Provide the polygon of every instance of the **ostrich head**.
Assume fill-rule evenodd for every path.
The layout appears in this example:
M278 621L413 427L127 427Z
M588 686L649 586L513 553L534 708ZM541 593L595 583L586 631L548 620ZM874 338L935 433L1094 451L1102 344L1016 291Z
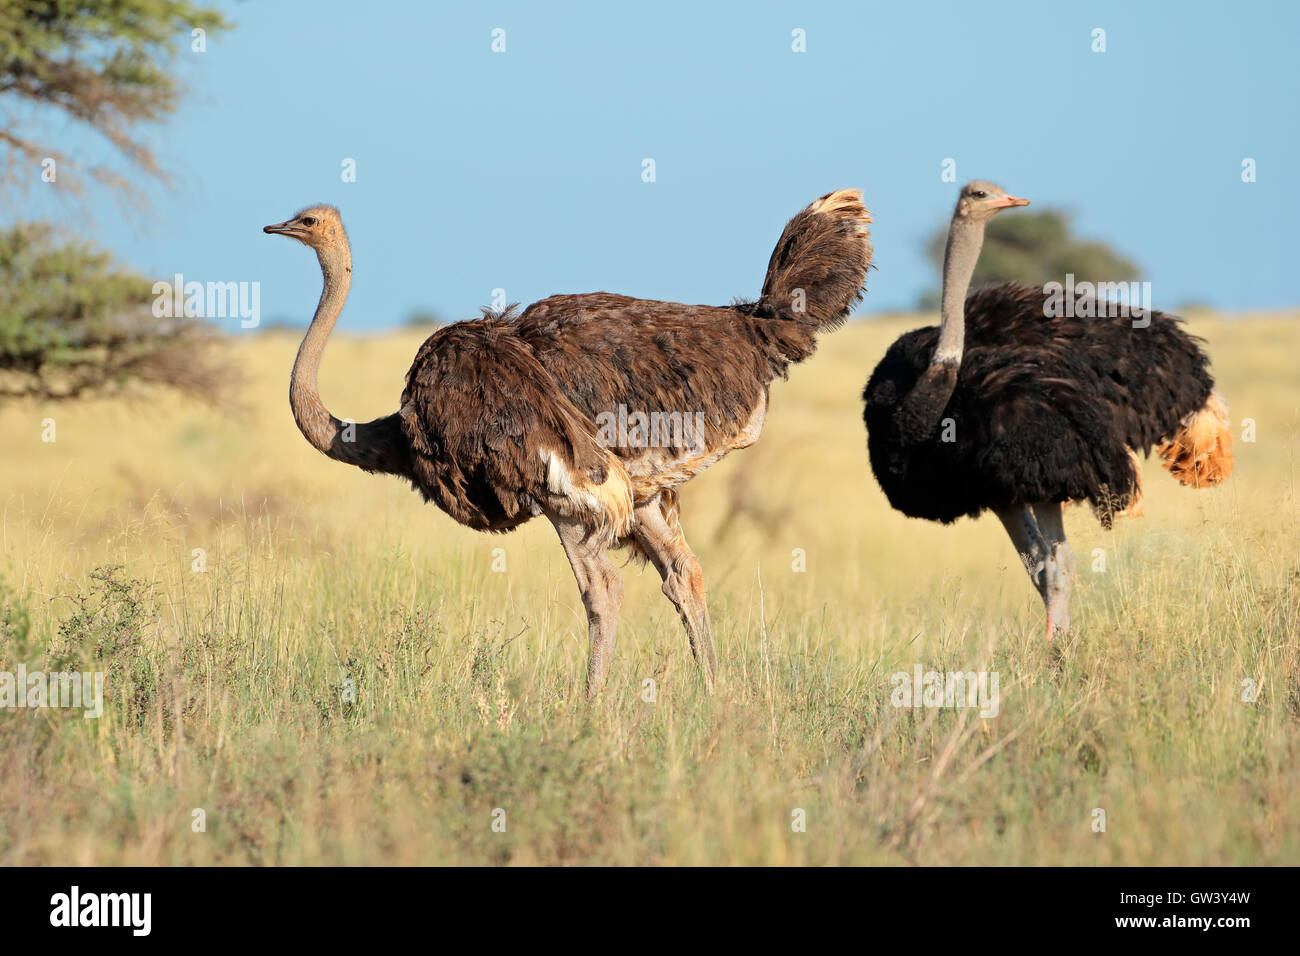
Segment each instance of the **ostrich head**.
M329 274L351 271L351 257L347 237L338 210L329 205L316 205L302 210L288 221L263 227L264 233L291 237L315 250L322 268Z
M264 233L291 237L318 251L341 242L346 244L346 235L339 213L334 207L326 205L318 205L304 209L285 222L264 226Z
M945 251L940 309L941 327L932 362L946 367L949 373L960 365L964 347L965 321L964 310L965 302L983 243L986 224L1002 209L1029 205L1029 200L1010 196L1000 187L990 182L977 180L969 183L961 190L949 228Z
M1029 205L1029 200L1008 195L1000 186L986 181L976 181L969 183L961 190L954 214L954 219L982 223L987 221L1003 209Z

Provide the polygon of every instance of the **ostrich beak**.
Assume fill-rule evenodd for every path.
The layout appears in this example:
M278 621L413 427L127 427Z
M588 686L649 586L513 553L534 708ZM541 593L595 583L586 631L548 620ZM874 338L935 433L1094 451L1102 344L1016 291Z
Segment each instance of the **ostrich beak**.
M293 230L292 226L293 220L289 220L281 223L268 225L263 228L263 232L267 234L276 234L293 235Z
M995 208L1009 208L1030 205L1030 200L1009 195L999 199L991 200L990 205Z

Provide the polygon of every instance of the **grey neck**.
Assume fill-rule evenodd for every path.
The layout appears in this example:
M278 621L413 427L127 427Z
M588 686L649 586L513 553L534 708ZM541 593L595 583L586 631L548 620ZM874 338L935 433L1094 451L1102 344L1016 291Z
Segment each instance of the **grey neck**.
M964 306L984 237L984 223L954 218L949 231L944 263L940 333L931 364L959 364L963 355L965 326Z

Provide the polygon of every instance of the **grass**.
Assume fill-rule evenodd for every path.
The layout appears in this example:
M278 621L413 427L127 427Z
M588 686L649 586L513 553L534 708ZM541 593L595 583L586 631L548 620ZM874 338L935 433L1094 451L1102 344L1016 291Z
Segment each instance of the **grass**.
M168 398L0 408L0 669L77 666L106 673L104 716L89 721L73 710L0 709L0 864L1276 864L1300 862L1300 389L1294 369L1300 326L1292 317L1196 318L1193 330L1206 337L1240 438L1244 418L1255 420L1256 442L1237 442L1238 470L1223 488L1191 492L1148 466L1145 515L1104 533L1085 509L1071 509L1067 525L1079 563L1072 635L1050 649L1043 640L1041 608L1000 527L991 518L942 528L892 513L867 469L858 395L872 364L915 317L856 324L826 339L819 354L776 386L765 436L684 489L684 524L704 566L726 682L712 698L703 693L680 625L653 572L626 567L627 594L608 691L593 705L582 700L586 620L554 532L542 521L504 538L466 532L400 484L326 461L296 434L284 392L297 339L270 332L235 347L248 378L246 411L225 415ZM334 412L362 420L392 410L422 332L406 330L380 338L339 338L327 352L321 390ZM891 674L925 669L997 671L1002 696L994 719L970 709L893 708Z

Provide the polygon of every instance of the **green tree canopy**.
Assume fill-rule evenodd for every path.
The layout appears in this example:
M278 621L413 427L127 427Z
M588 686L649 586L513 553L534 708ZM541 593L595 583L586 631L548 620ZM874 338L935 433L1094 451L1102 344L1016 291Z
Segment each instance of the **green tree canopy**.
M191 319L154 317L152 283L144 277L118 268L107 253L81 242L59 242L48 224L27 224L0 231L0 397L67 398L120 387L131 380L167 385L212 401L220 394L230 372L209 347L212 334L208 327Z
M58 114L100 134L110 146L102 161L78 161L96 180L124 185L107 161L114 153L150 176L162 175L152 153L137 136L138 123L161 120L175 108L181 88L167 68L182 44L189 46L195 30L210 30L226 26L219 14L184 0L0 0L0 174L12 181L21 167L40 168L47 157L62 167L68 160L46 137L23 128L40 124L48 114ZM216 401L231 374L209 346L214 338L210 328L193 319L154 316L152 282L114 264L110 255L85 243L64 241L47 224L22 224L0 231L0 397L67 398L137 382L162 383ZM51 183L77 185L59 169Z
M175 109L181 86L167 68L181 46L190 49L192 30L215 30L227 26L220 14L185 0L0 0L0 139L7 152L7 173L19 164L38 164L48 156L61 164L68 159L45 138L19 129L18 117L38 116L52 109L101 134L123 156L150 175L162 174L152 153L135 134L136 123L160 120ZM87 164L90 173L102 181L121 182L104 163Z
M1063 282L1067 273L1073 273L1076 282L1129 281L1139 278L1138 265L1103 243L1075 238L1068 215L1060 210L1013 210L1000 214L990 222L971 287L1014 281L1039 286L1051 281ZM946 222L926 243L926 255L935 265L938 276L942 267L948 230ZM938 307L939 293L937 286L922 296L920 308L930 310Z

